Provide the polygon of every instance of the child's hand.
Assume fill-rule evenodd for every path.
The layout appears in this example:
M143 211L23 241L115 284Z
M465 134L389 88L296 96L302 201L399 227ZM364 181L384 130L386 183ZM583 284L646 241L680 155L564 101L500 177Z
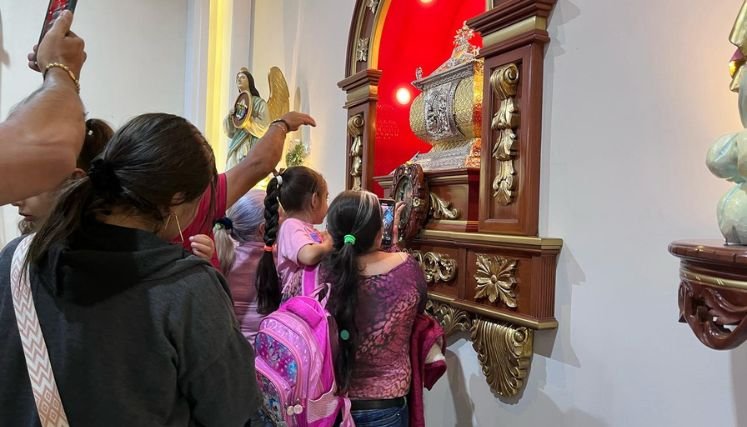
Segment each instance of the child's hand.
M192 251L195 255L208 261L212 260L212 257L215 252L215 246L213 240L208 236L203 234L200 234L190 237Z
M332 238L327 231L324 231L320 233L322 238L322 243L320 244L325 252L325 253L329 253L332 252L333 248L333 240Z

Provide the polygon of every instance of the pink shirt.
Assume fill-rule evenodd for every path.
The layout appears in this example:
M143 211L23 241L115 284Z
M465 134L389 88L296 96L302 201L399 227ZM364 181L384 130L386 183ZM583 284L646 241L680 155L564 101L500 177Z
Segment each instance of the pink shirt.
M310 224L294 218L288 218L282 223L278 232L277 241L277 258L276 265L284 299L300 294L300 287L303 271L306 266L302 264L298 261L298 254L303 247L310 244L321 243L322 241L320 233Z
M234 312L239 322L241 332L252 346L261 321L265 316L257 313L257 294L255 284L258 264L263 254L264 242L248 242L235 246L235 262L226 276L233 299Z
M189 238L199 234L206 234L213 240L213 225L214 221L225 216L227 207L227 180L225 174L219 174L216 186L216 193L214 210L211 215L210 209L211 201L211 187L206 190L201 199L194 218L188 226L181 231L185 242L181 242L181 236L177 236L173 243L182 243L183 248L192 254ZM211 264L220 271L220 264L217 257L217 251L215 251L211 260Z

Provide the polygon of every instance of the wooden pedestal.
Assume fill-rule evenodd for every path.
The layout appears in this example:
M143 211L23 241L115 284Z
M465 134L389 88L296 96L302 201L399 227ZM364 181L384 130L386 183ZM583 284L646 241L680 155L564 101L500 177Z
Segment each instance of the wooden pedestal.
M679 297L680 322L686 322L701 342L710 348L722 350L735 348L747 340L747 266L747 246L725 246L723 241L711 240L674 241L669 248L669 252L681 259Z

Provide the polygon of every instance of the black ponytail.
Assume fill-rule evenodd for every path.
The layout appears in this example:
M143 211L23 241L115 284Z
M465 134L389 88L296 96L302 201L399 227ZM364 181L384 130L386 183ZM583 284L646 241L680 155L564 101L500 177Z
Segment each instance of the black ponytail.
M272 251L265 251L258 265L255 284L257 292L258 310L259 314L268 314L276 310L279 306L282 298L278 275ZM265 208L264 214L265 222L265 229L264 240L266 248L272 247L275 243L279 227L279 201L278 201L280 190L277 177L273 177L268 184L266 197L264 202Z
M45 256L51 245L67 239L83 227L84 222L96 220L98 215L108 216L115 208L154 222L154 233L164 222L164 212L174 205L174 195L182 195L180 203L197 200L215 180L215 165L212 150L207 142L197 129L184 118L167 114L144 114L131 120L110 138L107 144L107 129L94 123L93 135L87 135L102 140L105 146L92 162L87 176L70 182L62 191L53 210L31 243L26 263L36 263Z
M327 217L327 227L333 242L333 251L324 262L325 279L332 284L326 308L335 319L339 334L339 347L335 359L335 375L341 393L345 393L349 388L357 350L360 342L360 337L356 321L356 313L358 309L358 289L361 278L359 260L360 255L373 250L376 238L382 227L381 212L377 197L369 192L347 191L342 193L331 203Z

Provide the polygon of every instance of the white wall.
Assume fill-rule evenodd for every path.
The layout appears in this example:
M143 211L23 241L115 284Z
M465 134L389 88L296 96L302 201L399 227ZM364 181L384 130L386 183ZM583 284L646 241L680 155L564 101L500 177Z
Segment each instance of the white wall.
M727 63L734 49L728 44L728 34L741 2L737 0L629 0L622 2L591 0L559 0L550 22L551 43L547 49L543 133L543 163L540 234L565 239L557 274L556 315L561 325L557 331L539 333L535 341L536 355L522 399L505 402L490 394L470 343L454 338L448 352L449 372L426 397L428 426L703 426L747 426L747 346L728 352L711 351L698 342L686 325L677 323L678 262L666 251L670 241L683 238L719 238L714 205L728 186L710 175L704 165L705 152L717 136L739 127L735 96L728 91ZM353 2L288 0L256 3L252 69L259 75L271 65L281 65L304 93L304 104L320 121L320 127L311 131L313 164L325 174L334 192L343 186L344 98L334 84L342 77L345 49Z
M184 115L187 11L187 2L180 0L131 0L126 2L111 0L79 1L73 30L85 39L88 59L81 74L81 95L90 117L102 118L117 127L135 115L146 112L166 112ZM44 13L48 2L44 0L0 0L0 118L4 119L12 107L38 87L41 81L40 75L29 70L26 65L26 55L37 41ZM5 207L0 212L0 244L15 235L15 209Z
M253 15L253 33L250 69L253 73L259 91L266 99L269 91L266 76L271 66L279 66L286 76L291 94L291 107L310 114L316 119L318 126L314 128L302 128L300 135L293 135L311 146L307 165L322 172L330 186L330 194L336 194L344 188L346 127L345 96L336 83L344 78L347 37L354 5L354 1L324 0L263 0L254 2Z

